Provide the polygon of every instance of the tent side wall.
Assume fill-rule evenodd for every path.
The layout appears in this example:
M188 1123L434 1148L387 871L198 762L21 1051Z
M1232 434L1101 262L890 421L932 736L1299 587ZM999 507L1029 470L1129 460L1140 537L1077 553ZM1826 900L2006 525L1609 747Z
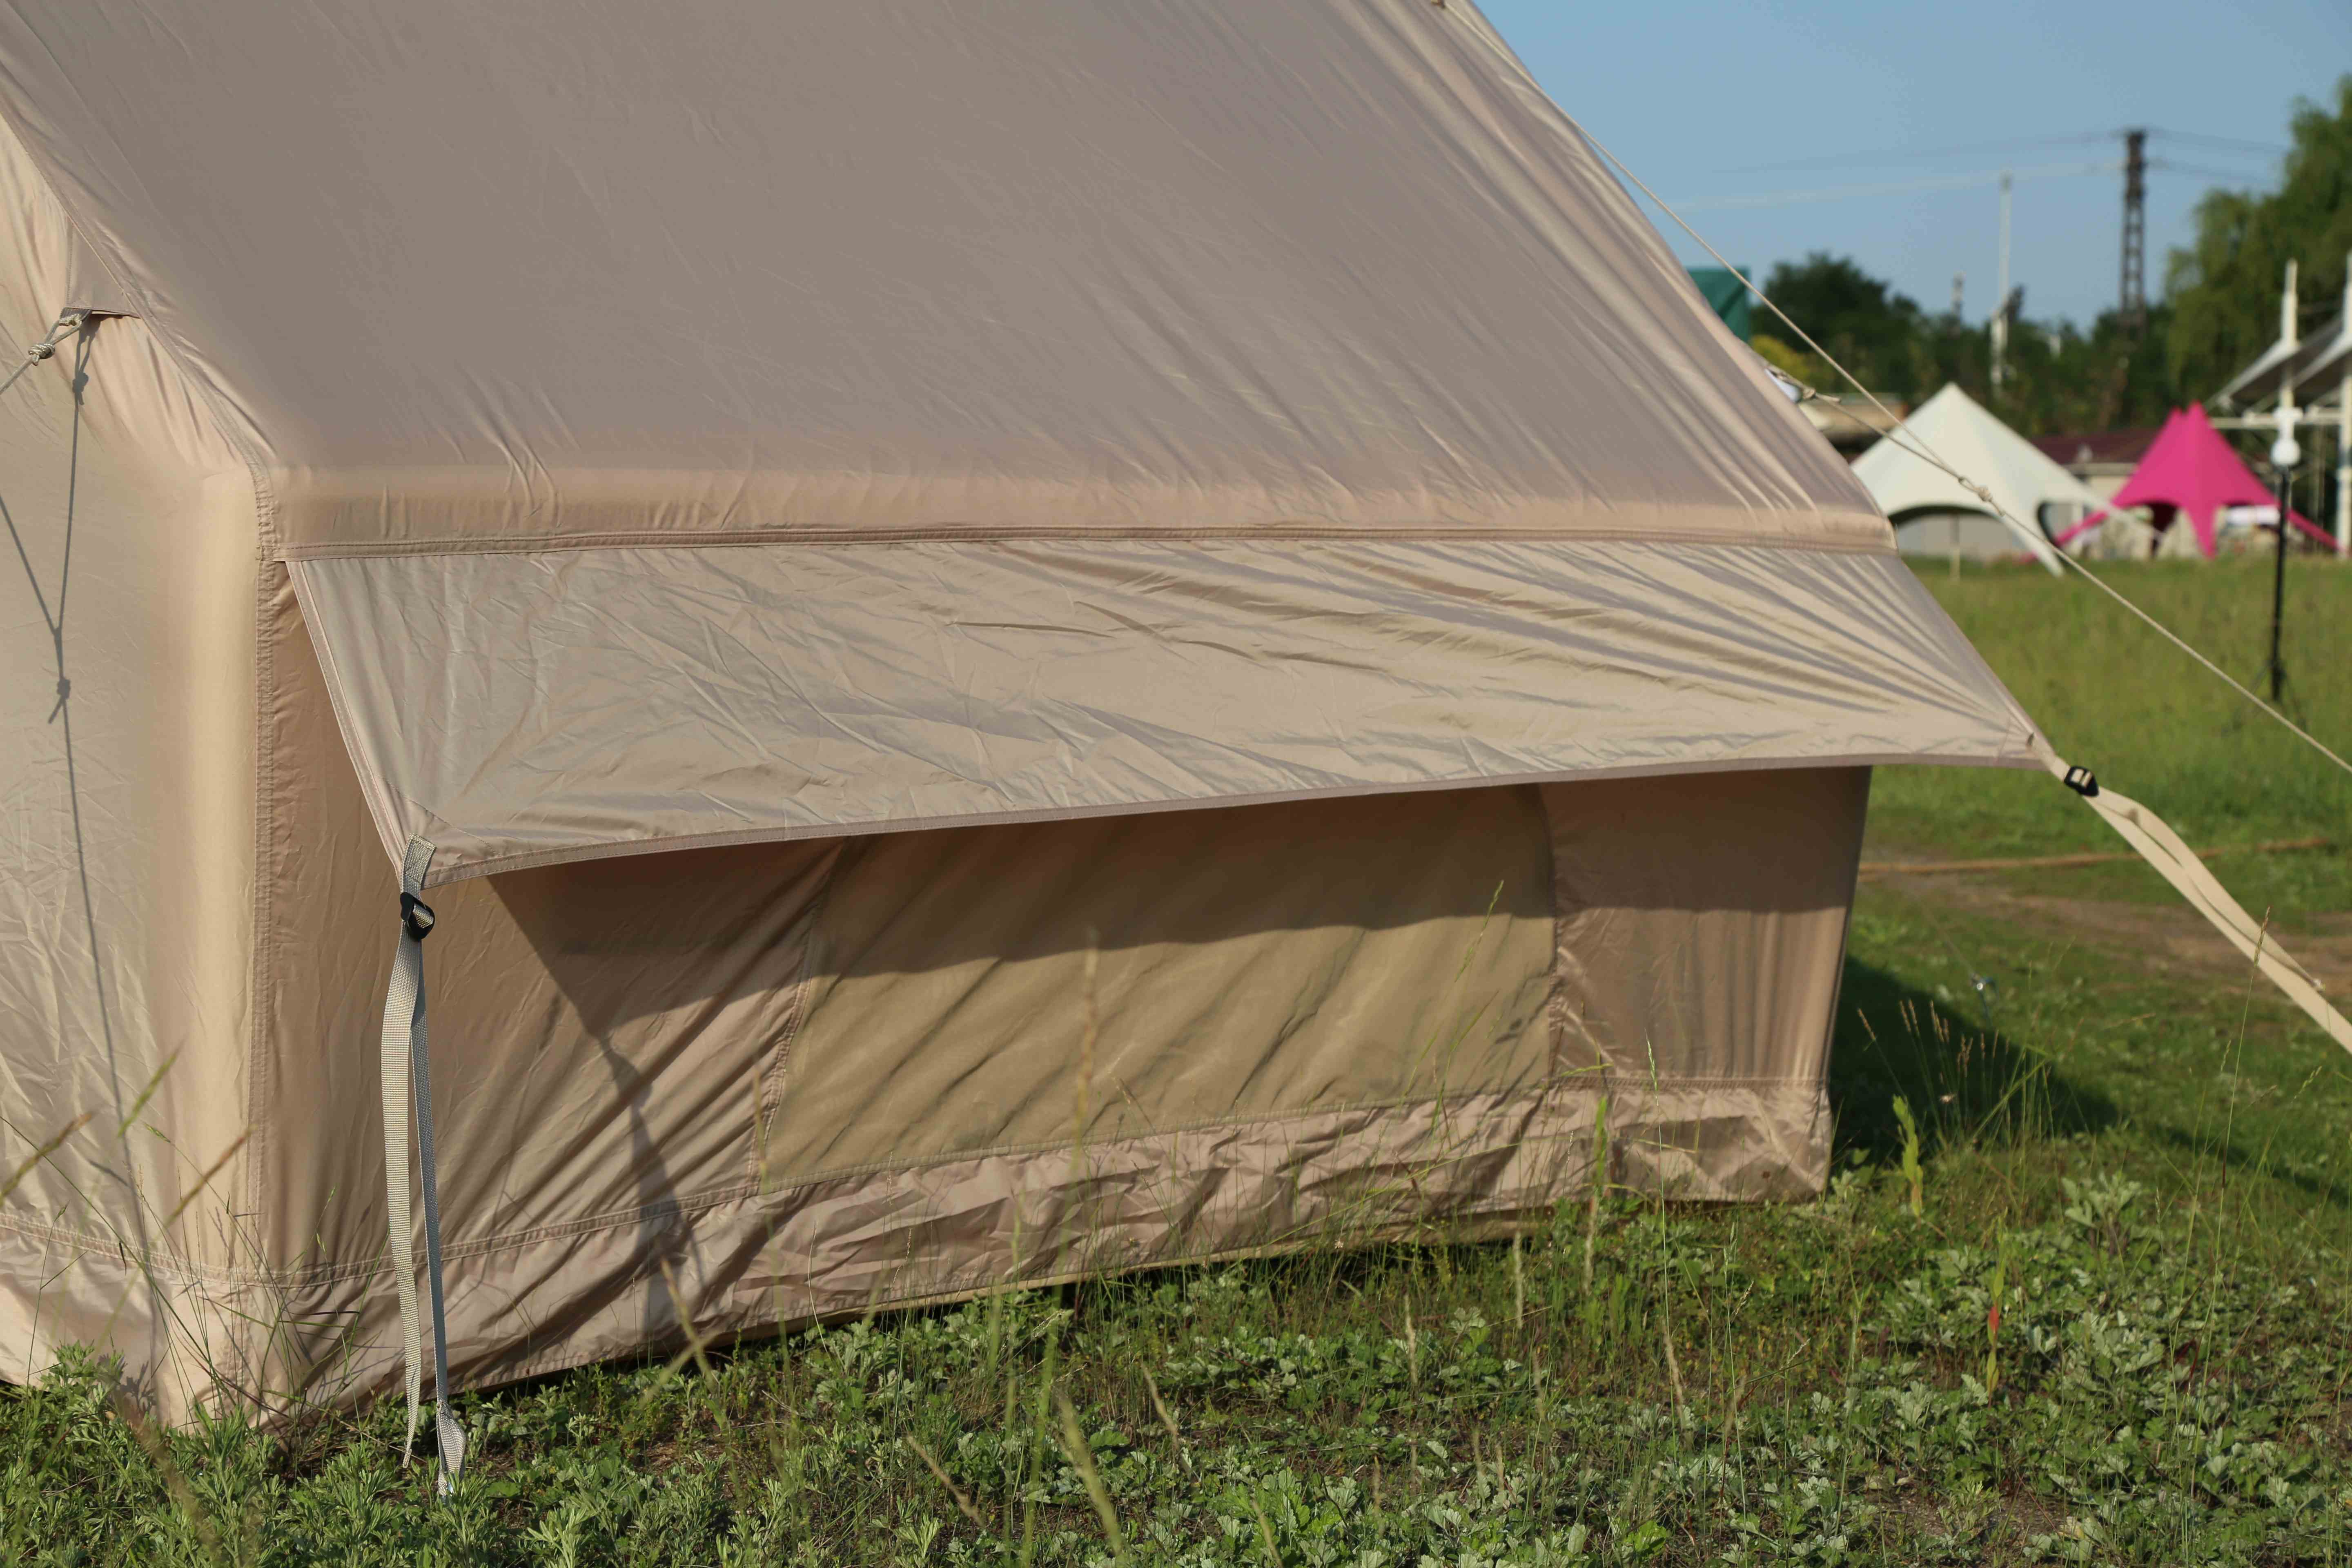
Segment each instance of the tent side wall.
M1612 1094L1621 1177L1707 1198L1798 1194L1819 1185L1828 1152L1822 1078L1868 776L1851 768L1433 792L711 848L553 865L444 886L427 956L455 1374L478 1385L644 1349L689 1321L716 1335L1108 1268L1224 1255L1426 1222L1503 1222L1546 1206L1586 1174L1596 1098ZM374 1032L394 893L290 599L274 624L279 680L270 1015L278 1386L338 1398L394 1376L398 1326L383 1258Z
M182 1409L219 1373L242 1377L255 1351L232 1327L262 1249L247 1221L257 1201L251 1079L253 941L257 523L253 484L140 321L112 319L66 342L0 398L0 504L23 560L0 587L0 665L12 678L0 696L0 1170L14 1172L59 1132L68 1133L0 1203L0 1376L31 1376L67 1342L110 1340L163 1405ZM13 141L0 132L0 334L16 348L39 341L68 306L120 307L121 301Z

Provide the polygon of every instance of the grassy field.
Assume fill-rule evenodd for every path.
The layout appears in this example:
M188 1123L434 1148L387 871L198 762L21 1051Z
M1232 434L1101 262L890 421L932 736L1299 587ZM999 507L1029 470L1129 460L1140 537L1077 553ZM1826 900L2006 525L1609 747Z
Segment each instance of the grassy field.
M1920 574L2063 755L2160 814L2200 848L2338 834L2352 822L2352 780L2094 589L2032 567L1972 568L1954 581L1938 566ZM1912 850L1993 858L2120 848L2096 816L2040 774L1935 769L1883 769L1873 786L1872 854ZM2271 564L2246 559L2212 564L2171 562L2101 568L2109 582L2247 685L2263 691L2272 595ZM2352 752L2352 648L2337 645L2352 629L2352 571L2299 559L2290 561L2285 620L2286 711L2340 752ZM2288 922L2306 913L2352 909L2352 858L2339 852L2225 861L2230 884L2252 913L2274 907ZM2105 898L2175 899L2161 879L2137 867L2075 884Z
M1869 883L1858 905L1833 1066L1839 1173L1819 1203L1703 1210L1594 1194L1517 1244L1399 1246L1122 1280L846 1326L681 1363L600 1368L464 1401L478 1458L457 1499L435 1507L426 1468L402 1471L394 1411L263 1436L232 1424L159 1438L110 1410L103 1368L77 1362L36 1389L0 1395L0 1549L23 1563L1380 1564L2276 1563L2352 1562L2352 1077L2344 1056L2242 971L2172 957L2121 915L2169 920L2152 877L2097 869ZM2064 752L2165 813L2199 845L2347 834L2348 785L2082 587L2013 571L1946 578L1928 580ZM1954 770L1880 774L1868 853L1895 859L2110 848L2098 820L2046 776ZM2114 580L2246 676L2260 668L2266 579L2228 567L2118 569ZM2352 574L2297 563L2291 649L2300 712L2332 742L2352 739L2352 680L2328 653L2329 628L2352 623ZM2289 929L2322 932L2347 901L2340 851L2223 860L2223 877Z

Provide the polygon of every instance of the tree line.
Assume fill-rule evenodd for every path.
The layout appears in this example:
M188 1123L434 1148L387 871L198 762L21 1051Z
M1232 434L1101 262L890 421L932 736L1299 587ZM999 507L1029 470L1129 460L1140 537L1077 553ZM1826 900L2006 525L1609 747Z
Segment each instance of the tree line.
M1955 312L1931 312L1846 258L1822 252L1773 268L1765 293L1876 394L1915 402L1955 382L2026 435L2153 426L2173 406L2205 400L2277 338L2279 286L2288 258L2300 262L2303 331L2307 335L2333 321L2340 306L2352 237L2352 75L2338 80L2330 103L2297 102L2279 184L2270 193L2212 189L2198 204L2190 243L2171 251L2143 331L2133 332L2116 311L2103 312L2086 330L2071 321L2019 320L2011 331L2004 388L1993 394L1987 329L1964 324ZM1822 359L1787 342L1759 312L1755 345L1780 368L1826 393L1851 390Z

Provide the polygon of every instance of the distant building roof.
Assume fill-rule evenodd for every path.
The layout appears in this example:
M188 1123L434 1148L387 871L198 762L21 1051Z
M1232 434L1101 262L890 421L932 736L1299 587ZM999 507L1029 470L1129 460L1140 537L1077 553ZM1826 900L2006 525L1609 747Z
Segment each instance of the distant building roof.
M1746 269L1736 270L1718 267L1692 267L1688 268L1691 279L1715 312L1739 339L1746 342L1753 338L1753 293L1741 278Z
M2158 426L2128 429L2062 434L2032 438L2032 444L2053 461L2071 470L2115 467L2128 468L2137 465L2145 456L2158 434Z

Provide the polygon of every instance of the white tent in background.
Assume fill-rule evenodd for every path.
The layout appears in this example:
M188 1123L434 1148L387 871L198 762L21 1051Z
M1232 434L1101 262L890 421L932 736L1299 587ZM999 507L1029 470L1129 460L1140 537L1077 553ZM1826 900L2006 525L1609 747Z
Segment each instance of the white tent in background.
M1947 384L1855 461L1853 468L1895 526L1898 549L1907 553L1958 554L1979 560L2011 555L2029 548L2053 574L2061 570L2056 551L2042 536L2028 539L2004 522L1958 480L1917 454L1923 448L1985 486L2009 515L2048 530L2065 528L2103 509L2103 499L2001 422L1955 384Z

